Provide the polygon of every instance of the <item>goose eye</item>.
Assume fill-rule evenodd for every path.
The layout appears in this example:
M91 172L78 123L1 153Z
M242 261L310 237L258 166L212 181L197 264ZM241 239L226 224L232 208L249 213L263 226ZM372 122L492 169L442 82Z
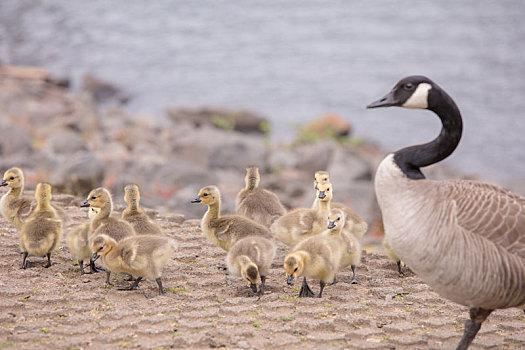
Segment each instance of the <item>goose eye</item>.
M325 191L329 192L331 190L329 188Z
M95 196L92 196L91 199L94 200L98 197Z
M204 198L205 197L209 195L206 193L203 194Z
M294 270L294 272L297 272L298 268L296 267Z
M100 252L103 248L103 246L100 246L99 250Z
M404 85L404 88L407 90L412 90L414 88L414 84L410 83L408 83Z
M14 180L14 177L12 176L8 179L13 180Z
M338 216L337 221L340 221L340 217L339 218Z
M328 181L328 179L326 178L324 178L324 181Z

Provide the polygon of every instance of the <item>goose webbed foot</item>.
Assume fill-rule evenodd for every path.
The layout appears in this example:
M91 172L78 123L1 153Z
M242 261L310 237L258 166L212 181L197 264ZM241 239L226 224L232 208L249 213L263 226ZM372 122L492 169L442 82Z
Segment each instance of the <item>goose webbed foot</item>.
M51 253L47 253L49 254L46 254L47 258L48 261L46 265L44 265L44 268L48 268L52 265L51 262Z
M34 267L34 265L31 261L27 260L28 252L23 252L23 260L19 267L22 269L30 268Z
M481 308L471 308L469 311L470 315L470 319L465 322L465 326L463 335L459 344L458 345L457 350L466 350L470 345L481 327L483 322L490 314L494 310L489 310Z
M110 286L114 286L113 285L110 281L110 277L111 273L112 272L106 271L106 284Z
M90 260L90 272L88 273L92 274L93 273L104 272L105 270L101 268L96 266L94 261L92 260Z
M314 297L315 295L313 291L310 288L307 282L306 277L304 277L301 289L299 293L299 297Z
M138 285L142 279L142 277L137 277L135 281L132 285L125 287L119 287L118 290L127 291L137 289ZM162 284L163 283L159 284L162 285ZM158 284L158 281L157 282Z
M337 278L338 277L334 277L334 278L333 282L332 282L327 285L331 286L335 285L339 282Z
M123 280L126 281L134 281L137 279L130 274L125 274L128 276Z
M352 278L350 282L352 284L360 284L360 281L356 278L356 274L355 269L356 271L356 267L357 266L353 265L351 267L353 274Z
M265 285L266 276L260 276L261 280L261 284L259 288L259 290L256 294L257 296L261 296L264 295L264 291Z

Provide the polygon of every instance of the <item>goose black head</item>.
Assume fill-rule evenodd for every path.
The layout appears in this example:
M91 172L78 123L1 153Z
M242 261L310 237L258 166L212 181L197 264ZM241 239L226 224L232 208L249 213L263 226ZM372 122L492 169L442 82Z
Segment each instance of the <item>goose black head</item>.
M431 96L431 92L436 86L431 80L423 76L409 76L399 81L389 93L382 98L368 105L367 108L371 108L397 106L407 108L428 109L430 105L429 100Z

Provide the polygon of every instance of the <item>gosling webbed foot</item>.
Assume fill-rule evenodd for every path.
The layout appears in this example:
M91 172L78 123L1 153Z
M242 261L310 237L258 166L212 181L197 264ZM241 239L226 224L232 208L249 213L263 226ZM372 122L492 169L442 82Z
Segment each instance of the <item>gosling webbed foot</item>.
M156 281L158 285L159 291L159 295L164 295L165 293L162 283L161 279L160 277L156 279Z
M22 269L30 268L34 267L33 263L31 261L27 260L28 252L23 252L23 260L19 267Z
M360 284L359 280L356 277L356 267L355 265L351 265L351 267L353 274L352 278L350 282L352 284Z
M101 268L96 266L94 262L95 261L90 260L90 274L92 273L105 272L105 270Z
M256 294L257 296L261 296L264 295L265 284L266 276L262 276L260 277L261 279L261 286L260 284L259 290Z
M129 286L123 287L119 287L118 290L126 291L133 290L137 289L139 283L142 279L142 277L137 277L137 278L133 284Z
M399 277L406 277L405 273L402 270L401 261L398 261L397 264Z
M335 277L334 276L334 281L327 285L331 286L335 285L339 282L337 278Z
M126 281L134 281L137 279L130 274L125 274L128 276L123 280Z
M306 280L306 277L304 277L301 289L299 293L299 297L314 297L315 295L315 294L310 288Z
M321 281L320 282L320 291L318 295L317 294L317 298L322 298L322 293L325 286L326 285L325 282Z

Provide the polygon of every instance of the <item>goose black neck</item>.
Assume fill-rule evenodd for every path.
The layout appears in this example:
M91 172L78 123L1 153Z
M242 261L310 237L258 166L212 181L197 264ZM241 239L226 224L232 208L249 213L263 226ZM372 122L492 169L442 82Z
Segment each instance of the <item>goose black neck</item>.
M456 148L461 138L462 132L462 120L460 112L456 104L448 94L434 85L429 92L429 104L428 109L432 111L438 115L442 124L442 128L438 137L429 143L404 148L394 153L394 159L396 163L406 175L409 179L424 179L425 177L420 168L425 167L438 162L448 157Z

